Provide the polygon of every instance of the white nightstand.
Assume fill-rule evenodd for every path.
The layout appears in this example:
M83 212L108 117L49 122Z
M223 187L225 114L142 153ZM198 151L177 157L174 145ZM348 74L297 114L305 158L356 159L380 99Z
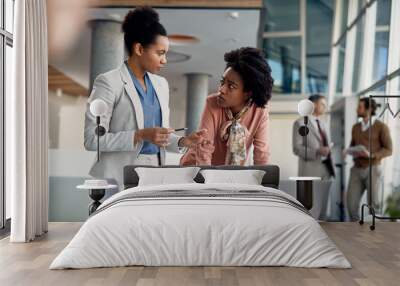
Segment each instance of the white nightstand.
M82 185L78 185L76 188L79 190L89 190L89 197L94 201L88 206L89 210L89 215L96 211L96 210L101 204L100 200L103 198L107 189L112 189L117 188L117 185L110 185L106 180L102 180L94 179L92 180L85 180L84 184Z
M296 196L297 200L303 204L305 208L309 210L312 208L313 204L313 181L319 181L322 179L319 177L289 177L289 180L296 181Z

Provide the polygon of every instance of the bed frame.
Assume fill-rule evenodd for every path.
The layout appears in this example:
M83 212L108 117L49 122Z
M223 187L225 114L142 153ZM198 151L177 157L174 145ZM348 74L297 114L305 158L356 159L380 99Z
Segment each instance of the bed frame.
M209 169L232 170L250 170L248 169L264 170L266 173L262 180L262 185L266 187L279 188L280 172L279 167L275 165L267 165L263 166L198 166L202 170ZM183 167L178 165L155 166L135 165L129 165L124 167L124 189L135 187L138 185L139 178L134 168L140 167L157 168L172 168ZM198 183L204 183L204 179L200 173L193 179Z

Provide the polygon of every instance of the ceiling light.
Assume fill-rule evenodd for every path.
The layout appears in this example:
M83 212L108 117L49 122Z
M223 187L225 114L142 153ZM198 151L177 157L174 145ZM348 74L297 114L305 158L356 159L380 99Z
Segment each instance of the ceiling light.
M109 13L108 15L109 19L116 21L121 21L121 15L120 15L116 13Z
M174 63L183 62L188 60L192 57L189 55L185 54L169 50L167 54L167 59L168 63Z
M181 46L194 44L199 42L199 39L193 36L181 34L170 34L172 35L168 35L169 40L171 45L174 46Z
M239 16L239 12L235 11L231 12L227 15L232 19L237 19Z

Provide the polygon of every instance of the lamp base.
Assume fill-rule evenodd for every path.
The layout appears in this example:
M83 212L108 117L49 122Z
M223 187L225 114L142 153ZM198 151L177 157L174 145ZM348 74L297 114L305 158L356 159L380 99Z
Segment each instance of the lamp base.
M296 182L297 186L296 190L297 200L301 202L307 210L311 209L313 205L313 181L311 180L299 180Z
M309 128L306 126L305 125L301 126L298 130L299 134L304 137L305 135L306 137L309 133Z
M102 136L106 133L106 129L102 126L98 126L97 128L96 126L95 133L97 136Z
M97 209L101 204L100 200L104 197L105 193L105 189L90 189L89 192L89 196L93 201L89 206L89 215L90 215L97 210Z

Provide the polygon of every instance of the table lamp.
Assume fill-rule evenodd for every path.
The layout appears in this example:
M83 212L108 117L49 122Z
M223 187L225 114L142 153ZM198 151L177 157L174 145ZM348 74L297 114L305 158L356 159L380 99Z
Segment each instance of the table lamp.
M312 114L314 110L314 106L313 102L307 99L302 99L298 104L298 113L302 116L304 117L304 125L300 127L298 131L301 136L305 137L305 161L307 161L307 136L309 132L308 123L308 116Z
M100 136L104 135L106 131L104 127L100 125L100 117L106 114L107 110L107 104L101 99L94 99L90 104L90 111L96 118L96 122L97 126L95 130L95 134L97 135L97 162L98 162L100 158L99 141Z

